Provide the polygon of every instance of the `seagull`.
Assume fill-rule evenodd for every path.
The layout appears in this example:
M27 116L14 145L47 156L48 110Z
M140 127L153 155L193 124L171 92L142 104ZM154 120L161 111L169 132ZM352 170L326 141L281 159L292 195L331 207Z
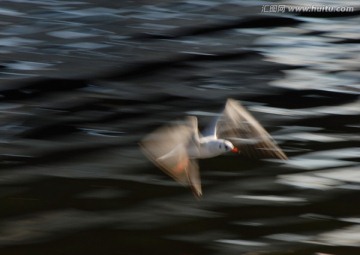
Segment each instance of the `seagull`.
M228 99L224 110L202 134L198 131L198 122L196 116L188 116L185 121L161 127L148 135L140 142L140 146L143 152L153 163L176 181L183 185L191 188L195 197L200 198L202 194L200 175L197 159L212 158L229 152L240 153L246 156L254 158L275 158L283 160L287 160L287 156L276 144L270 135L252 115L243 107L239 101L232 99Z

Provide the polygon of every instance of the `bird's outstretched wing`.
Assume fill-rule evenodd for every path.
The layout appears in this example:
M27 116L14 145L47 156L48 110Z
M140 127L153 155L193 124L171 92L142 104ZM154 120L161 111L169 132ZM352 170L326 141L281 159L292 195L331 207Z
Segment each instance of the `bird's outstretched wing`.
M192 189L195 196L198 197L202 196L199 168L196 159L190 159L187 150L188 146L198 146L198 134L193 132L197 132L197 121L196 117L189 117L185 123L179 123L159 128L144 138L140 143L140 145L145 155L157 166L167 174L183 185L188 186Z
M241 102L232 99L228 99L224 110L216 125L216 134L218 138L222 138L231 141L239 150L239 152L247 156L255 158L276 158L285 160L288 158L285 154L276 144L270 135L261 125L240 103Z

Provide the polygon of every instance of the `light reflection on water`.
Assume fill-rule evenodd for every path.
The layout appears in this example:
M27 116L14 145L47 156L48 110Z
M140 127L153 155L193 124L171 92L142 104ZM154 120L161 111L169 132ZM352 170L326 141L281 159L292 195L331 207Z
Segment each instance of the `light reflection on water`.
M338 230L326 232L321 234L316 237L314 242L327 245L336 246L351 246L360 247L360 226L358 225L353 225L349 227L348 227Z
M264 196L256 196L242 195L238 195L234 197L237 198L244 199L257 200L275 202L282 202L286 203L297 202L306 202L306 199L302 198L292 197L271 196L270 195Z
M326 169L297 174L281 175L280 174L278 182L290 185L297 186L303 188L319 189L324 190L338 188L342 188L346 189L348 186L344 184L352 184L351 189L356 185L360 187L358 183L360 183L360 177L358 169L358 165L351 167L337 168L336 169L337 165L332 165L333 169Z

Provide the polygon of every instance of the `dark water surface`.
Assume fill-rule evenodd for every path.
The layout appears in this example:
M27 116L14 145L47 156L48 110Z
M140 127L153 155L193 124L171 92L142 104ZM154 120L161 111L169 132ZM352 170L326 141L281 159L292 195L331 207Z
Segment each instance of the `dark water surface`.
M343 13L260 13L265 2L235 1L107 1L14 0L0 2L0 204L0 254L8 255L37 254L171 254L175 255L246 254L311 254L352 255L360 254L360 95L360 44L359 11ZM228 97L241 100L269 131L288 155L289 161L255 161L239 156L228 155L200 162L204 196L200 202L193 198L190 191L180 186L153 166L140 152L137 143L146 134L159 126L187 115L197 115L202 128L220 110ZM343 1L342 5L358 8L357 2Z

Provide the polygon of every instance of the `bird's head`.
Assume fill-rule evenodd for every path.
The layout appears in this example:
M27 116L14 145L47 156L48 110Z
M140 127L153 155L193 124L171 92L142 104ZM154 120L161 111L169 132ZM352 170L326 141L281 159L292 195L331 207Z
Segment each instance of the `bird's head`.
M232 151L230 152L238 153L238 148L233 145L230 141L225 140L221 140L219 144L219 148L223 153Z

